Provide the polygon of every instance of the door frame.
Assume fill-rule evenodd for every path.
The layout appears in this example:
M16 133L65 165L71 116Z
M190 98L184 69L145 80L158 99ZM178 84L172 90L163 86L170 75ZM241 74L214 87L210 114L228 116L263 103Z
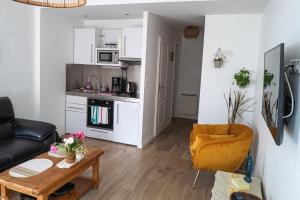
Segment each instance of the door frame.
M157 43L158 45L158 49L156 69L156 73L155 88L155 102L154 119L154 136L155 138L158 134L157 131L157 127L158 109L158 100L159 96L158 95L159 89L159 85L160 67L161 53L161 49L162 37L159 35Z

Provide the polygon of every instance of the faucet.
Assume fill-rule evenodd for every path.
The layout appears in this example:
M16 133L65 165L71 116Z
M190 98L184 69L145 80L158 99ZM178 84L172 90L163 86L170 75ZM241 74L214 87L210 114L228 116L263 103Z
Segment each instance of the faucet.
M95 75L91 75L89 76L88 77L88 83L91 83L91 80L94 79L96 80L96 85L98 94L100 91L100 83L99 78Z

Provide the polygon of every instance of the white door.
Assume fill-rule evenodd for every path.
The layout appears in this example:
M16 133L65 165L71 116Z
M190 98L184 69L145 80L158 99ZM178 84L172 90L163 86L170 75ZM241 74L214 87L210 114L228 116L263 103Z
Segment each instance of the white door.
M119 101L115 101L114 104L114 138L115 142L123 143L124 144L137 145L138 142L137 137L138 139L139 121L139 103L125 102Z
M166 92L166 106L165 111L166 109L165 120L165 126L169 124L167 123L170 123L172 118L172 114L173 96L173 91L174 79L175 57L176 46L174 41L174 43L168 47L168 52L167 50L168 55L167 60L167 73Z
M74 63L77 64L94 64L95 62L95 46L96 34L96 30L93 28L76 28L74 31Z
M166 103L166 97L167 93L166 89L167 77L168 54L168 46L164 39L160 37L159 36L158 55L158 83L158 88L157 93L158 91L157 100L157 113L156 118L157 116L156 127L156 134L159 134L163 129L165 125Z
M141 58L142 54L142 45L143 29L141 28L124 28L123 31L123 40L122 57L137 58Z

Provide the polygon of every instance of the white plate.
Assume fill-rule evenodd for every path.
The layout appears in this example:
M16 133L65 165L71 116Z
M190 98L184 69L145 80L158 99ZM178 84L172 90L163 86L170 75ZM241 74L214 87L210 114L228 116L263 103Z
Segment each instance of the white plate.
M48 169L53 166L53 162L51 160L47 159L33 159L14 167L9 170L9 175L13 177L20 178L24 178L36 175L47 170Z

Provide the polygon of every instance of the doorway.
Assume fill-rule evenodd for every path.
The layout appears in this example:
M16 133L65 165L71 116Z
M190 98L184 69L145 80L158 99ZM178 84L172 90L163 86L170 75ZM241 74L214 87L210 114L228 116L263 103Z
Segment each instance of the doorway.
M172 117L173 93L174 73L175 59L176 43L172 41L168 41L160 35L158 41L158 53L157 64L156 97L156 101L155 105L156 109L155 120L155 137L171 122Z

